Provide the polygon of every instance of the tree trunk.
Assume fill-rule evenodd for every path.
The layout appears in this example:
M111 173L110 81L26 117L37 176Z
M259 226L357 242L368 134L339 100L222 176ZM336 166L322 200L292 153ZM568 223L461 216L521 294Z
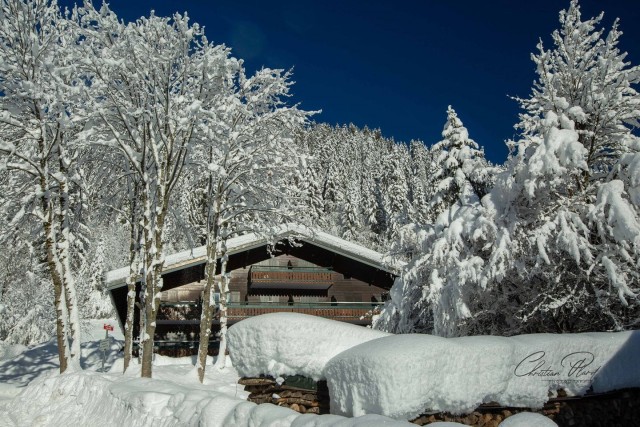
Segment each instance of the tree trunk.
M126 372L132 358L133 351L133 330L135 309L136 289L136 281L137 275L134 269L135 260L130 263L130 273L127 279L127 287L128 291L127 296L127 311L124 329L125 340L124 351L123 373Z
M211 173L209 173L207 184L207 263L205 269L206 284L204 291L200 327L200 332L197 363L196 363L199 381L203 382L206 369L206 361L211 333L211 328L215 306L214 299L217 262L220 249L220 235L219 231L220 209L221 208L219 195L215 195L212 203L214 179ZM209 161L213 162L213 149L209 150Z
M151 314L151 301L153 297L152 292L154 271L152 266L153 258L152 252L154 249L153 235L150 229L152 221L151 220L152 211L150 190L148 182L145 182L145 188L143 194L144 213L143 219L144 252L143 256L144 270L141 283L140 300L140 326L139 357L141 361L141 376L150 378L152 374L152 365L153 341L148 329L149 317Z
M221 269L218 284L219 282L220 298L220 313L219 317L220 321L220 342L218 356L214 366L218 369L224 369L226 364L226 350L227 346L226 342L227 324L227 304L229 292L229 276L226 270L228 259L226 244L226 235L222 237L222 247L219 255L222 262L221 265Z
M54 301L56 316L56 338L58 349L58 353L60 373L64 373L67 369L69 352L64 320L65 304L62 287L60 281L54 281Z
M65 372L68 367L70 352L67 331L67 311L60 265L56 247L56 238L54 218L54 207L50 197L51 191L49 187L48 176L49 171L47 161L45 156L41 153L39 184L42 196L40 198L45 238L45 248L49 273L51 277L54 289L54 304L56 315L56 336L58 348L58 353L60 373ZM41 130L42 133L38 143L40 153L46 152L43 136L45 131Z
M139 227L137 223L137 198L139 194L137 183L134 183L130 222L130 240L129 275L127 279L127 311L125 325L125 338L123 372L126 372L132 358L133 342L134 314L135 316L136 283L138 275L140 255L139 257L140 238Z
M125 331L124 361L123 372L126 372L132 358L133 348L133 337L134 321L136 297L136 283L138 275L139 263L139 256L137 250L137 246L136 242L132 240L130 247L130 264L129 275L127 279L127 309L125 325L124 327ZM135 232L132 232L132 236L135 237Z
M145 255L147 259L146 272L147 277L146 284L146 296L144 306L146 319L143 352L141 376L151 378L152 374L152 362L157 313L160 303L160 293L163 286L162 271L164 263L163 252L163 240L164 222L169 202L166 188L168 184L164 182L164 174L159 174L155 197L157 208L152 208L149 202L145 208L145 216L155 214L155 220L153 224L153 230L150 229L151 220L146 221L145 230L148 251Z
M64 140L64 135L60 135L61 141L58 141L58 161L61 178L59 180L59 193L58 197L59 203L58 222L60 231L57 244L58 258L60 263L62 283L66 301L70 336L71 340L70 357L75 369L80 369L81 345L80 319L74 278L71 271L70 260L70 242L69 207L69 183L67 179L69 175L67 156L62 144Z
M58 350L60 373L66 372L68 366L70 351L67 336L67 315L66 304L62 280L60 274L59 264L55 247L55 240L53 228L53 208L46 196L43 196L42 201L44 219L43 224L45 235L45 247L47 258L47 263L54 289L54 304L56 315L56 335Z
M206 282L204 290L204 294L202 300L202 309L200 327L200 333L197 364L199 382L203 383L206 366L206 359L208 354L208 350L211 332L211 328L213 317L213 311L215 307L214 296L215 285L214 285L217 260L217 255L215 239L212 239L213 244L208 242L207 249L207 262L205 272Z

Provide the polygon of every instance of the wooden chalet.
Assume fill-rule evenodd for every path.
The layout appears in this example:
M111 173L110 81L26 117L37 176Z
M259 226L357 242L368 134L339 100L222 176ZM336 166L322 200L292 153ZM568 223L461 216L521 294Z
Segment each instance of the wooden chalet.
M228 323L232 324L247 317L274 312L298 312L362 325L370 323L371 314L384 300L395 279L399 266L390 266L379 253L320 231L291 224L281 226L274 236L268 237L253 233L230 239L227 244L229 257L227 269L231 276L228 303ZM156 339L157 345L182 343L197 346L199 330L201 298L205 277L206 247L201 247L168 256L165 261L162 298L157 320ZM121 325L126 315L126 304L128 267L106 273L106 283ZM138 313L136 309L133 335L138 336ZM215 315L212 330L219 329L219 317Z

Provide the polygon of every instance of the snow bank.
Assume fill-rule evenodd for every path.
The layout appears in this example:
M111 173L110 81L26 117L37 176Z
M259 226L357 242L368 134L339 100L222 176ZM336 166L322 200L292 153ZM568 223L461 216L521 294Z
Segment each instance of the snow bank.
M196 425L205 427L236 426L322 427L327 426L359 427L370 426L407 426L411 425L374 414L352 419L331 415L303 415L289 409L269 404L257 405L219 390L215 387L197 384L195 374L191 375L192 383L182 383L159 379L138 378L120 374L100 374L89 370L69 374L38 378L30 384L9 404L0 404L0 420L7 425L45 425L49 426L76 425L107 426L124 425L133 427L152 426L179 426ZM168 368L163 366L154 371ZM190 364L183 369L191 369Z
M70 425L152 427L197 425L201 426L304 427L341 426L345 427L386 426L407 426L411 424L376 415L350 419L335 415L303 415L289 409L268 404L258 405L246 401L247 394L237 382L239 377L234 368L228 364L224 370L210 368L206 371L204 385L198 382L193 358L170 358L156 355L154 359L153 379L140 378L140 366L134 358L126 374L122 374L122 358L113 359L121 343L117 338L113 340L107 367L110 371L106 373L95 372L102 364L97 355L97 347L100 339L104 338L101 320L88 325L94 329L84 335L95 340L83 343L83 366L87 370L58 375L57 354L54 341L29 348L17 355L21 348L3 349L4 354L10 353L16 357L0 362L0 426L18 426L33 425L56 426ZM214 362L209 358L209 367Z
M359 344L375 339L389 336L390 334L354 325L318 317L295 313L272 313L246 319L232 326L228 331L229 353L234 366L242 376L257 376L263 374L269 374L275 377L282 375L303 375L317 380L324 378L324 367L331 358L344 351Z
M510 338L485 336L447 339L428 335L397 335L370 341L352 348L338 355L328 362L325 371L331 397L331 412L339 415L356 416L368 413L376 413L399 419L411 419L426 411L470 412L483 403L494 401L506 406L538 408L548 400L549 393L561 388L574 395L585 394L590 388L596 393L640 385L640 372L637 368L637 356L640 352L640 332L630 331L617 333L551 334L524 335Z

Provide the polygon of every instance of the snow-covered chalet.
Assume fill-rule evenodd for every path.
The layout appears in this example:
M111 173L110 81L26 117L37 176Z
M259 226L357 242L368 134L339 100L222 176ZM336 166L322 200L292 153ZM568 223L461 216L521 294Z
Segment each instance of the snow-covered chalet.
M274 312L293 312L309 314L356 324L370 323L370 313L383 302L396 277L399 266L393 265L380 253L321 231L298 225L288 224L282 226L269 237L252 233L230 239L227 244L229 257L227 267L231 277L228 304L228 323L232 324L247 317ZM173 348L180 343L186 347L197 345L199 331L201 295L205 280L206 246L166 256L163 274L163 289L156 330L156 342L160 348L164 343ZM122 327L126 312L127 287L125 282L130 268L125 267L106 273L106 283ZM219 318L215 315L211 330L219 329ZM138 335L138 313L136 308L134 337Z

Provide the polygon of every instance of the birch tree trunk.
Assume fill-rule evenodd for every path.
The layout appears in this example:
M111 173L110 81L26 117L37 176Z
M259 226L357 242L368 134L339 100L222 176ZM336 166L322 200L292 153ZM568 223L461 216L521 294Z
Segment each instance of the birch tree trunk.
M211 332L211 328L215 306L214 295L215 285L214 285L217 260L217 246L215 243L211 244L207 243L207 262L205 270L206 283L203 293L201 318L200 327L200 335L197 362L198 377L200 382L203 383L206 366L206 359L208 354L208 350Z
M67 314L67 310L64 292L63 285L57 265L57 256L55 248L52 225L52 208L48 206L49 202L43 196L44 218L43 224L45 232L45 246L47 257L47 263L53 283L54 291L54 304L56 315L56 339L58 347L58 352L60 373L64 373L67 369L69 362L70 353L69 344L67 337L67 326L66 322Z
M220 248L219 220L220 216L220 198L216 197L214 201L213 208L209 210L207 217L207 263L205 269L206 282L204 291L200 327L200 333L197 363L198 377L201 384L204 380L204 376L206 368L206 361L211 333L211 328L215 306L214 296L217 264ZM213 179L210 175L208 182L208 187L207 192L210 198L213 186ZM212 152L210 152L210 157L212 156Z
M80 346L81 342L80 322L75 282L71 269L70 260L69 215L69 189L67 177L69 173L66 163L65 153L61 145L58 145L59 155L60 178L59 183L59 210L58 219L60 230L57 247L60 266L62 270L61 277L64 290L68 316L70 339L71 337L70 359L73 363L75 369L80 369L80 364L81 350Z
M218 283L220 294L220 312L219 316L220 324L220 342L218 356L214 367L218 369L224 369L226 364L226 354L227 344L226 340L227 326L227 309L229 290L229 276L226 270L228 258L226 243L226 235L221 238L221 249L219 254L221 261L221 269L218 281Z
M155 221L148 220L144 232L146 234L147 250L145 255L147 259L146 273L147 277L146 286L146 295L144 306L146 317L141 376L150 378L152 374L152 362L156 324L156 318L160 303L163 284L162 271L164 263L163 244L163 235L166 215L169 204L169 195L167 190L169 185L164 179L167 175L164 169L168 167L166 163L161 166L163 170L158 175L158 181L156 185L156 206L154 212L150 202L145 209L145 215L155 213Z
M153 276L153 234L151 228L152 221L150 217L152 210L149 183L145 182L144 198L143 234L144 240L144 254L143 258L144 268L143 276L141 284L140 301L140 330L139 357L141 361L141 376L150 378L152 374L152 365L153 343L152 337L149 333L149 323L148 319L153 316L152 310L153 284L154 279Z
M126 319L124 327L125 331L125 338L123 372L126 372L132 358L133 348L133 332L136 297L136 283L138 275L140 257L139 256L140 235L139 235L135 212L136 205L134 196L134 203L132 207L130 241L129 274L127 278L127 308ZM134 190L135 196L137 196L137 191Z
M45 248L47 259L47 263L54 289L54 304L56 315L56 337L58 348L60 374L67 370L71 353L68 340L67 307L62 274L56 246L57 238L55 228L55 218L53 201L51 197L51 190L49 180L49 169L46 154L46 143L45 139L46 131L41 127L38 142L38 148L40 156L39 163L39 180L42 223L45 235ZM36 114L40 114L40 109L36 106Z

